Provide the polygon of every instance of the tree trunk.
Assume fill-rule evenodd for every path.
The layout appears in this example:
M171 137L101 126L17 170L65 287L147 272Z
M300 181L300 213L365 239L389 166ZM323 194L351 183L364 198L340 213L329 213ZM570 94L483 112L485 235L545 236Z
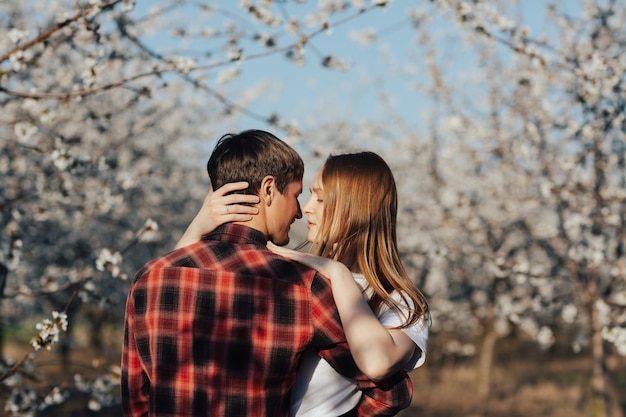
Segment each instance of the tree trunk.
M2 310L2 306L4 298L4 292L6 284L6 280L8 275L8 268L4 264L0 263L0 313ZM2 314L0 314L0 360L2 360L2 354L4 347L4 331L5 333L4 324L4 319Z
M493 327L493 319L495 316L495 307L490 305L488 316L486 322L479 359L478 370L478 382L477 391L478 397L482 400L487 399L490 393L490 384L491 380L495 347L497 339L497 335Z
M592 277L589 284L590 300L590 304L592 333L591 338L592 360L591 395L590 412L590 417L610 417L609 408L609 392L607 384L605 360L604 344L601 332L602 328L600 321L600 314L597 304L597 291L595 277Z
M490 388L491 376L493 365L494 352L497 338L496 332L489 328L485 334L483 339L480 356L479 365L479 371L478 394L480 399L483 400L488 398L490 393Z

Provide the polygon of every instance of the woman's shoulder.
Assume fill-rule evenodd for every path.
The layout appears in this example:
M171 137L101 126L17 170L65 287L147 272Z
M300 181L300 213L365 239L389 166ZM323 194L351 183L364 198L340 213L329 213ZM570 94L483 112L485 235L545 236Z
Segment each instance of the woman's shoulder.
M367 280L363 274L352 272L353 277L355 281L363 293L364 292L369 288L369 286Z

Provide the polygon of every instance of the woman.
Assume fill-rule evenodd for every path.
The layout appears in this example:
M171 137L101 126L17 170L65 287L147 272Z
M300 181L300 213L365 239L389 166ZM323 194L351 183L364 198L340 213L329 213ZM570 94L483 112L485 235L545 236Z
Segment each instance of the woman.
M409 372L421 365L425 359L428 333L428 308L425 298L409 278L400 260L396 240L397 190L391 170L382 158L371 151L351 154L330 156L318 173L311 187L311 197L302 209L308 220L308 239L312 244L311 254L307 254L268 244L268 249L312 267L331 280L334 296L352 355L359 368L374 381L381 380L403 368ZM354 382L340 375L314 352L306 352L294 388L293 412L298 417L348 415L361 397ZM244 221L256 212L246 204L254 204L254 196L228 194L246 183L228 184L207 197L200 211L176 247L195 242L204 234L225 221Z

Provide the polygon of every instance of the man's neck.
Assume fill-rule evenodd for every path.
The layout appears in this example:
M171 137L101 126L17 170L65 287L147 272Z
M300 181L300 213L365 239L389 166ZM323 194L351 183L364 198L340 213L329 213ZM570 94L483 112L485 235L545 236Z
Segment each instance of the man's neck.
M268 235L266 223L257 218L259 217L258 216L254 216L253 220L242 222L233 222L231 223L251 228L256 230L263 234L267 240Z

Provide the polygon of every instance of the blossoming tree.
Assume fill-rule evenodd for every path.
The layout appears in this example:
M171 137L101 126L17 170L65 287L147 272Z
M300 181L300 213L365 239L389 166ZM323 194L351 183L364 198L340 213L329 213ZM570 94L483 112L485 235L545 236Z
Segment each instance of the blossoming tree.
M547 33L527 26L506 1L433 0L409 3L406 15L415 30L409 46L419 68L393 68L395 60L382 58L416 95L416 124L400 115L382 86L379 97L392 123L345 120L335 114L333 123L307 130L267 108L267 115L247 107L264 89L260 83L239 91L229 85L256 60L277 54L297 66L307 59L316 59L325 70L348 70L347 60L310 47L317 36L341 25L357 24L359 16L382 11L387 1L322 1L306 16L288 15L286 2L240 1L235 9L216 2L161 1L157 7L126 0L56 1L48 2L8 0L0 3L0 189L0 304L3 326L30 317L47 317L32 324L32 353L0 360L0 394L9 415L30 416L79 392L91 396L87 406L94 411L117 404L119 369L114 359L96 365L96 379L76 373L71 389L55 380L33 386L33 355L67 339L81 316L91 331L93 349L101 349L103 325L119 322L130 274L149 258L169 250L195 212L208 186L199 168L210 151L209 145L242 115L279 132L302 152L311 168L328 154L363 147L380 152L395 170L401 197L399 234L404 260L429 297L433 313L433 333L460 336L446 348L451 354L478 354L483 377L478 394L488 396L490 363L499 338L521 330L547 349L565 327L576 335L570 342L574 351L589 347L593 356L592 409L600 416L607 416L612 405L605 363L609 353L626 354L625 164L626 122L624 96L626 7L612 0L578 2L574 12L554 6L546 10ZM373 27L355 33L357 40L375 45L378 33ZM454 40L441 39L441 28Z

